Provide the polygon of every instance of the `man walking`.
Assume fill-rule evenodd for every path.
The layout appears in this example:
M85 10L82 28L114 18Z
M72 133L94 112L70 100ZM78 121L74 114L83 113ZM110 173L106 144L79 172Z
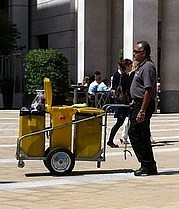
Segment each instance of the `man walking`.
M129 130L129 136L131 143L133 149L138 160L141 164L141 167L133 173L136 176L151 175L155 175L159 172L157 172L156 162L155 162L151 144L150 135L151 137L150 128L150 120L155 109L156 85L156 69L153 62L150 58L151 49L149 43L146 41L141 41L136 44L133 52L134 56L134 60L139 63L138 67L135 72L134 78L132 82L130 90L131 96L134 102L133 107L130 118L131 123Z

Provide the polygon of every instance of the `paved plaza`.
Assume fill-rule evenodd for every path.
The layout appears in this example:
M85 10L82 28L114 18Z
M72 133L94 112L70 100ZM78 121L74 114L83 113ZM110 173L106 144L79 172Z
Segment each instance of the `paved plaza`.
M121 135L121 128L116 137L115 142L119 144L120 148L113 149L107 146L106 155L106 161L102 163L101 168L96 168L96 162L87 162L77 161L71 176L52 177L41 161L25 161L25 168L18 168L15 157L16 147L16 141L18 136L19 114L19 110L0 110L0 134L1 132L0 144L0 209L85 209L152 209L156 208L163 209L179 209L179 114L154 114L151 125L152 135L155 142L153 145L155 157L160 175L143 177L134 177L133 172L139 165L129 143L128 148L132 153L132 157L128 153L126 161L124 158L124 146L119 143ZM107 131L108 135L111 128L115 121L112 114L108 118L108 126Z

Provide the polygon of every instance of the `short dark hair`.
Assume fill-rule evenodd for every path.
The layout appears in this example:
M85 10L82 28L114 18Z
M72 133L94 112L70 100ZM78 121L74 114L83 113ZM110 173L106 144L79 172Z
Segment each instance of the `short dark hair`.
M96 75L101 75L100 71L96 71L95 74Z
M137 43L137 44L141 44L143 49L146 53L146 56L149 57L150 57L151 52L151 48L149 43L146 41L140 41L138 42Z

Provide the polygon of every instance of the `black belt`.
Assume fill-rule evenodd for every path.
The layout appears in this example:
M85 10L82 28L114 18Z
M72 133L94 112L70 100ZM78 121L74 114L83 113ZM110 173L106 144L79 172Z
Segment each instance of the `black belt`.
M142 102L143 100L143 98L136 98L135 97L134 102ZM155 99L153 99L149 102L155 102Z
M135 97L134 102L138 102L143 101L143 98L136 98Z

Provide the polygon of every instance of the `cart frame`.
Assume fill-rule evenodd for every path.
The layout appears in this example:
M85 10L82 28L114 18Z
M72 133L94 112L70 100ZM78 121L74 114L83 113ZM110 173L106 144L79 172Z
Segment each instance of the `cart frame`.
M56 175L61 175L69 173L72 171L75 164L75 161L96 161L97 163L97 167L100 168L101 166L101 162L106 160L106 146L107 126L107 122L109 110L113 107L129 108L129 105L119 104L108 104L104 106L103 107L104 113L97 115L77 120L72 120L70 123L62 125L55 127L46 127L45 129L38 131L33 132L22 136L17 139L17 143L16 158L18 161L18 167L23 168L25 165L24 160L43 160L45 165L50 171L51 172ZM97 119L95 118L100 118L102 119L102 123L101 144L100 151L95 156L86 158L78 157L68 157L68 155L74 154L74 136L72 136L72 145L71 150L64 150L63 147L59 147L52 149L52 151L56 149L61 149L63 150L58 150L63 159L64 157L64 162L62 162L63 167L62 171L60 166L58 165L57 169L53 172L53 168L49 169L49 167L47 164L49 154L49 150L46 156L41 157L35 156L37 157L31 157L26 154L21 146L21 142L25 139L30 136L34 136L43 133L47 135L44 138L44 140L49 139L49 142L48 147L50 147L50 132L57 129L61 129L68 126L74 126L74 131L75 129L76 124L77 124L90 120ZM124 152L125 156L125 160L126 158L126 153L128 152L131 154L129 150L127 150L127 143L126 143ZM69 166L67 161L68 161L74 165Z
M78 120L72 120L72 122L67 124L62 125L55 127L48 127L42 130L33 132L28 134L26 134L17 139L17 140L16 159L20 162L18 162L18 167L22 168L25 165L24 160L41 160L45 161L47 160L47 156L41 157L31 157L26 154L21 146L21 142L25 139L30 136L34 136L45 132L46 136L44 139L45 140L49 138L50 134L51 131L64 128L65 127L73 125L75 126L76 124L102 117L106 114L104 113L98 115L82 119ZM105 150L106 138L106 134L104 134L103 139L104 140L103 147L97 155L91 158L83 158L75 157L75 161L97 161L98 164L97 167L100 167L100 163L101 161L105 161ZM74 139L72 138L73 143L72 144L72 149L74 149ZM106 127L106 121L102 126ZM50 147L50 142L49 140L49 146L47 147Z
M75 165L75 161L96 161L98 169L101 165L101 161L105 161L106 155L107 118L108 110L112 107L117 106L129 108L129 105L119 104L107 104L102 109L89 107L79 105L67 106L52 106L52 86L49 78L44 78L44 87L43 94L46 98L42 98L42 95L37 95L32 105L35 111L34 113L26 108L22 109L21 115L22 117L20 121L19 132L20 137L17 140L16 158L18 161L18 166L22 168L25 165L24 160L43 160L45 166L52 174L59 175L69 174L73 169ZM40 113L46 113L50 115L50 126L47 128L45 122L46 114L40 116ZM46 139L49 139L47 149L45 149ZM58 132L57 130L64 129L64 130ZM72 119L75 114L75 120ZM35 121L35 125L33 124L33 120ZM94 123L90 122L94 119ZM29 126L25 124L29 122ZM35 115L37 112L37 119ZM32 113L32 118L30 117Z

